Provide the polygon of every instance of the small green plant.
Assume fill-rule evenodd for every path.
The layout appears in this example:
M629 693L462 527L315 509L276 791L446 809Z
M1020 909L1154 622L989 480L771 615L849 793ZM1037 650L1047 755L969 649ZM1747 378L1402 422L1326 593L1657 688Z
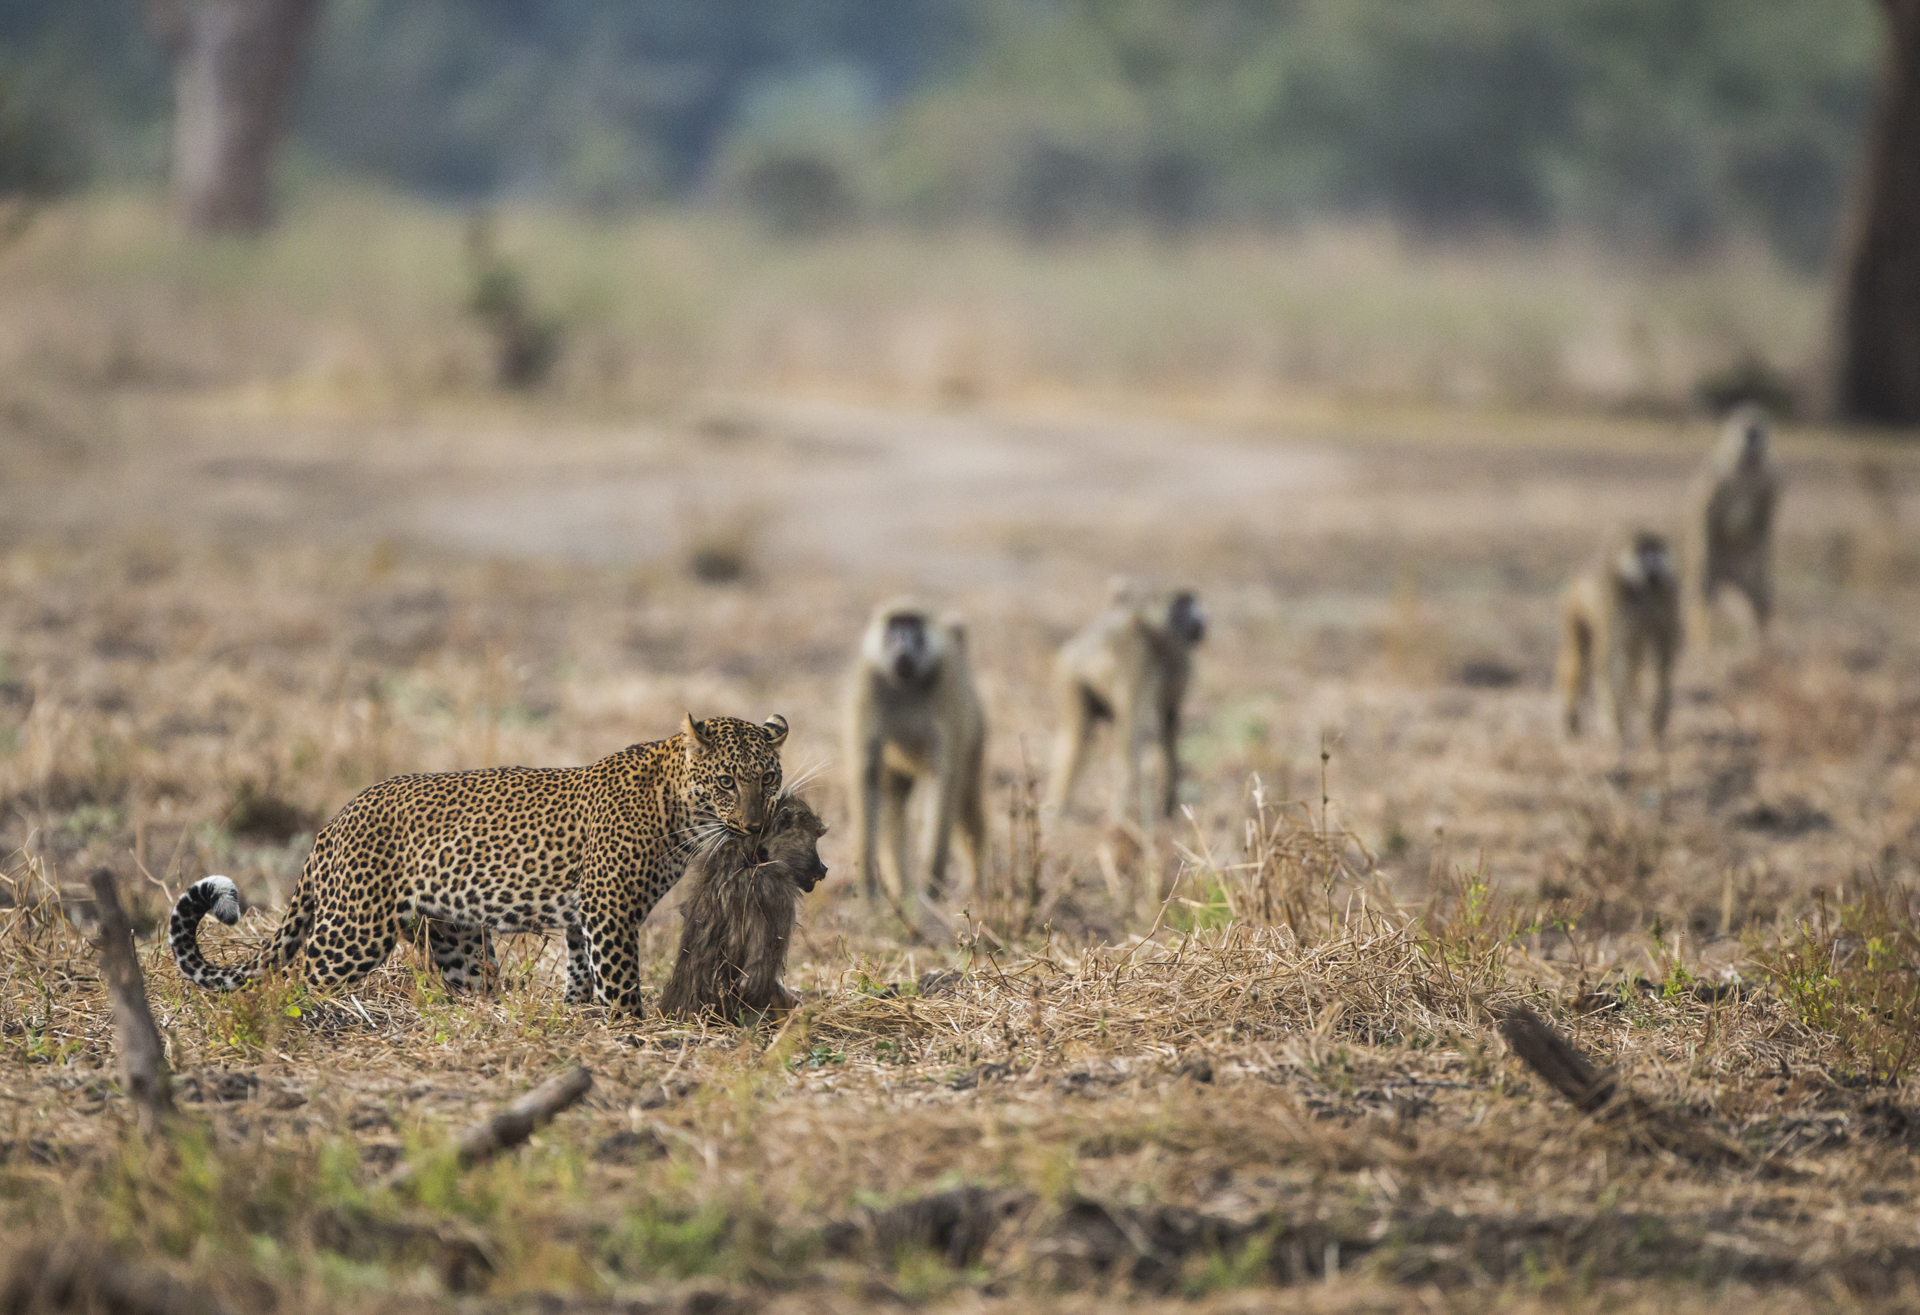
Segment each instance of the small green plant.
M1179 897L1168 911L1167 922L1173 929L1183 932L1207 931L1226 926L1234 920L1235 909L1225 882L1217 877L1207 876L1197 883L1198 898Z
M228 995L220 1001L209 1023L210 1033L251 1059L257 1059L269 1051L287 1049L291 1024L302 1018L309 1002L306 984L297 974L267 978Z
M1275 1228L1270 1228L1250 1238L1237 1249L1208 1251L1199 1263L1190 1267L1183 1286L1188 1297L1201 1297L1211 1293L1244 1289L1264 1282L1270 1272Z
M495 382L501 387L521 390L534 388L544 382L558 358L565 336L558 320L535 310L523 270L498 250L492 217L482 212L469 222L466 239L470 281L467 309L484 326L493 341Z
M1854 900L1829 906L1823 895L1813 915L1798 922L1782 941L1749 949L1754 962L1771 981L1797 1017L1808 1026L1831 1035L1842 1064L1875 1082L1900 1083L1920 1065L1920 928L1909 891L1890 890L1874 880Z
M793 1069L817 1070L831 1064L845 1063L846 1054L834 1050L828 1042L817 1042L804 1054L797 1054L788 1062Z
M1449 878L1424 919L1426 934L1423 941L1431 953L1457 971L1499 973L1507 946L1533 927L1509 906L1493 889L1484 868L1459 871Z
M942 1252L920 1245L903 1245L893 1254L894 1288L908 1304L917 1305L947 1297L968 1283L968 1274L953 1267Z
M653 1201L628 1213L612 1235L610 1260L614 1271L637 1277L679 1279L708 1275L746 1277L765 1269L769 1252L778 1253L783 1249L765 1217L749 1203L708 1200L690 1208L675 1209Z

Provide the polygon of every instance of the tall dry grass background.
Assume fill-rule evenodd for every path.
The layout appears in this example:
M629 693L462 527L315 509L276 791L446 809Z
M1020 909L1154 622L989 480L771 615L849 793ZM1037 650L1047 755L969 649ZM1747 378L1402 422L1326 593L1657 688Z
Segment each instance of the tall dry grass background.
M1549 696L1557 587L1616 520L1671 521L1711 427L1687 411L1697 381L1750 354L1792 372L1819 341L1820 291L1739 251L1681 270L1571 247L1422 248L1376 230L1031 248L988 235L872 233L796 245L698 214L600 226L533 210L502 215L498 240L567 344L543 390L493 391L483 328L466 319L461 216L369 194L306 199L259 245L183 242L145 198L91 198L48 213L0 262L0 1221L9 1295L118 1255L239 1310L1098 1308L1117 1302L1324 1309L1905 1310L1916 1298L1916 873L1920 848L1920 460L1891 440L1787 428L1779 629L1763 642L1733 613L1714 652L1688 654L1669 746L1562 742ZM79 892L96 867L115 870L144 935L191 879L228 872L250 906L237 931L207 926L210 953L237 956L271 929L318 825L362 787L397 771L581 762L671 730L686 710L790 717L789 771L816 767L832 878L806 902L790 974L804 1007L754 1026L685 1026L560 1005L557 946L511 937L498 996L451 999L409 950L348 996L318 1000L289 978L220 998L188 989L153 936L140 949L189 1120L171 1143L141 1141L120 1088ZM993 863L921 929L855 897L834 738L839 684L869 606L904 586L966 614L992 722ZM1119 568L1195 585L1212 619L1190 710L1182 816L1151 830L1105 822L1103 775L1064 819L1033 809L1051 719L1045 667ZM1647 1103L1735 1148L1701 1157L1613 1113L1580 1115L1509 1055L1494 1020L1523 1001L1546 1013ZM596 1071L594 1095L511 1158L461 1174L450 1138L471 1119L574 1059ZM642 934L651 974L664 981L676 927L668 908Z

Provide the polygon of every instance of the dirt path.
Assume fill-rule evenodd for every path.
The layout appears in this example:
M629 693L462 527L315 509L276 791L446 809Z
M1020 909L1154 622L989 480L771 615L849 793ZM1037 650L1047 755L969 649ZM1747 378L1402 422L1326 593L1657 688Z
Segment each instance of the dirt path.
M423 419L319 421L130 398L120 408L118 458L53 472L0 493L15 525L87 526L103 515L187 531L324 543L394 536L463 554L627 564L673 555L690 536L749 519L758 529L758 547L856 576L886 578L932 588L990 584L1019 577L1036 535L1054 540L1092 533L1142 541L1208 527L1286 542L1328 536L1411 540L1486 532L1595 533L1623 520L1666 519L1677 513L1687 471L1709 435L1701 425L1690 429L1584 423L1572 439L1536 441L1524 422L1484 432L1457 420L1432 417L1247 431L1138 419L1042 416L995 412L936 414L792 400L758 400L705 429L555 420L537 413L488 411ZM1796 458L1787 533L1826 534L1867 510L1850 462L1857 458L1825 449ZM1566 422L1537 422L1543 437L1567 429ZM1914 464L1903 451L1885 458L1901 471Z

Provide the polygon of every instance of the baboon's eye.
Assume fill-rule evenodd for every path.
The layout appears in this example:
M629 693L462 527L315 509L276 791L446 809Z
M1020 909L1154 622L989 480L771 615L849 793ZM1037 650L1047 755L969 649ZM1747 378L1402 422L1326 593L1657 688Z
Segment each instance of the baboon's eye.
M722 788L730 790L734 788L735 784L734 780L731 775L723 774L718 777L718 783Z

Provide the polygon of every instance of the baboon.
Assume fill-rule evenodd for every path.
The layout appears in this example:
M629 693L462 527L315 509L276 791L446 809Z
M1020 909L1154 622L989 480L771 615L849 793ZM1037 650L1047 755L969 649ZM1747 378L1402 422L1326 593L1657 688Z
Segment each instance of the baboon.
M1691 499L1687 541L1687 607L1689 628L1697 644L1707 642L1714 600L1722 585L1730 585L1747 597L1758 627L1764 634L1772 609L1772 532L1779 482L1770 459L1770 425L1765 411L1749 403L1735 409L1726 422L1720 440L1697 477Z
M1115 814L1124 818L1137 804L1142 824L1152 817L1152 802L1146 794L1140 765L1149 736L1157 739L1165 769L1158 812L1170 816L1175 806L1179 778L1178 741L1181 704L1191 672L1191 651L1205 636L1205 620L1193 591L1182 589L1153 594L1118 576L1110 584L1107 610L1063 646L1054 663L1059 715L1047 804L1055 814L1068 804L1095 721L1113 721L1123 770Z
M1649 722L1655 739L1663 738L1671 705L1672 670L1682 640L1679 587L1667 539L1659 533L1642 530L1617 541L1601 560L1575 577L1562 596L1563 634L1556 681L1563 703L1565 730L1570 736L1581 733L1581 705L1593 686L1595 663L1604 663L1604 677L1599 683L1602 717L1611 720L1621 743L1629 743L1628 714L1636 695L1641 667L1651 660L1657 683Z
M983 778L987 725L970 667L964 624L954 617L936 618L911 601L897 600L875 609L865 632L847 696L845 734L859 867L867 896L876 899L882 877L907 907L915 896L907 875L907 805L918 784L930 786L930 815L922 836L928 898L944 897L951 836L956 828L976 888L986 859Z
M689 1017L709 1012L732 1021L744 1014L791 1007L797 1002L780 980L786 961L799 893L810 892L828 871L818 856L817 842L827 829L810 806L796 795L781 798L761 836L745 839L729 835L688 863L688 893L682 908L683 930L673 972L659 1002L662 1014Z

